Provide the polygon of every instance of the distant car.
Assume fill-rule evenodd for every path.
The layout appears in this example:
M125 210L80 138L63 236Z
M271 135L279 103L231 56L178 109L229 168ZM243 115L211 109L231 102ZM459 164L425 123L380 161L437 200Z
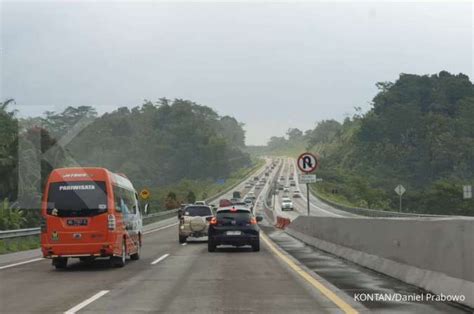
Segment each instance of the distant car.
M283 192L285 193L289 193L290 191L288 187L284 187Z
M205 218L213 216L212 210L209 206L195 205L191 205L186 207L178 212L179 222L179 243L185 243L188 237L198 238L207 236L209 221Z
M231 199L230 200L231 204L234 204L242 202L243 201L239 198L233 198Z
M251 187L254 186L248 183L245 185L246 190L247 189L253 188Z
M291 187L295 187L296 186L296 182L295 181L291 181L290 184Z
M234 207L230 207L218 209L215 217L207 218L210 222L208 232L208 251L213 253L218 245L230 245L239 247L241 246L250 245L253 251L259 251L260 249L259 228L257 222L262 220L262 216L254 216L249 209L245 207L236 206Z
M234 191L232 195L233 198L239 198L239 200L242 196L241 197L241 192L239 191Z
M301 195L299 190L296 190L294 191L292 196L294 197L292 198L301 198Z
M293 203L290 198L282 198L282 200L281 207L282 211L289 210L293 210Z
M253 211L254 204L254 200L251 198L248 197L244 199L244 201L247 207Z
M197 201L193 204L196 205L202 205L206 206L207 205L206 201Z
M248 193L247 198L253 200L251 201L255 203L256 197L254 194L255 193Z
M255 180L253 181L258 181L259 179L258 175L257 177L256 175L253 179Z

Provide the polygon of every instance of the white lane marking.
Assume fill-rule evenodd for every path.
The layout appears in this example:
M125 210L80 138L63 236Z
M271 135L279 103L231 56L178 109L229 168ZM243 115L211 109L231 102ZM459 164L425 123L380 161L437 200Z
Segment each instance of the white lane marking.
M21 265L38 261L44 260L44 258L37 258L35 259L29 260L12 264L7 265L3 266L0 266L0 270Z
M151 265L154 265L162 261L168 257L169 255L170 254L166 254L162 256L151 263Z
M84 301L72 308L63 313L65 314L73 314L90 304L103 296L110 292L109 290L102 290L90 298Z
M176 223L155 229L150 230L143 233L143 234L147 234L162 230L169 228L173 226L175 226L179 224L177 221Z

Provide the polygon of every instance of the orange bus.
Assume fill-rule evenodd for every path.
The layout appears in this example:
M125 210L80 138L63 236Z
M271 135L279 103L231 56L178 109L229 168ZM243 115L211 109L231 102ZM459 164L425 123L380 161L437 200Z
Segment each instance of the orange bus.
M42 202L41 241L42 254L46 258L52 259L52 264L57 268L67 268L68 258L78 258L83 262L92 261L97 258L109 258L112 265L118 267L124 267L127 256L134 260L139 259L142 242L142 214L139 208L138 195L130 181L123 174L115 174L104 168L63 168L53 170L48 179L45 189Z

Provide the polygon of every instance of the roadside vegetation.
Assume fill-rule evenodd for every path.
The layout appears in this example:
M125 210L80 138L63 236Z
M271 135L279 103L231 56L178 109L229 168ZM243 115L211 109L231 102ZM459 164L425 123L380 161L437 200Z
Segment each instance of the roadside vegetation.
M224 181L218 182L211 180L183 180L176 184L155 188L151 190L151 195L149 202L151 212L173 209L177 208L184 203L193 203L198 200L204 200L225 190L233 186L242 181L252 173L256 171L265 164L264 160L260 159L254 161L253 166L246 168L242 168L234 172Z
M19 119L14 110L8 109L15 103L12 98L0 104L0 192L0 201L5 201L0 214L0 229L9 229L35 227L39 225L39 212L42 189L48 175L53 168L73 166L88 166L103 167L128 176L138 190L146 187L152 191L153 211L166 209L166 197L170 192L175 193L177 201L181 201L188 196L200 199L241 179L241 175L256 165L245 151L245 134L242 123L229 116L219 116L213 109L185 100L170 100L163 98L155 102L145 101L143 105L132 108L123 107L100 116L91 106L69 107L61 112L45 112L43 116Z
M29 237L19 238L0 240L0 254L12 253L15 252L33 249L39 248L40 246L40 241L38 236L31 236Z
M372 101L372 107L367 113L362 113L360 108L356 108L356 115L341 122L333 120L320 121L314 129L297 133L301 135L300 141L305 143L306 149L321 154L321 166L317 173L325 181L316 184L315 188L321 196L343 204L367 208L390 210L398 210L399 198L393 189L400 183L408 190L403 197L403 211L434 214L474 215L474 199L463 199L463 185L474 185L474 86L467 76L462 74L454 75L444 71L438 74L424 75L401 74L395 82L385 82L377 83L379 91ZM293 141L289 135L288 138L271 139L266 149L273 152Z

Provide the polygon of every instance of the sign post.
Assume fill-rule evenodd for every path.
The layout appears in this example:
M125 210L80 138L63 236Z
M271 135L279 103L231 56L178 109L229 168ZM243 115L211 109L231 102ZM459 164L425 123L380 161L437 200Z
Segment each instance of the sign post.
M464 185L463 188L463 198L466 199L471 199L472 197L472 186L470 185Z
M316 182L316 175L311 175L310 173L316 170L319 166L319 162L318 158L314 155L308 152L307 152L300 155L297 160L297 165L300 170L304 173L300 178L300 182L306 184L307 196L307 215L310 216L310 202L309 183L313 183Z
M402 210L402 196L406 191L406 189L400 184L395 188L395 192L399 195L399 212L403 211Z

